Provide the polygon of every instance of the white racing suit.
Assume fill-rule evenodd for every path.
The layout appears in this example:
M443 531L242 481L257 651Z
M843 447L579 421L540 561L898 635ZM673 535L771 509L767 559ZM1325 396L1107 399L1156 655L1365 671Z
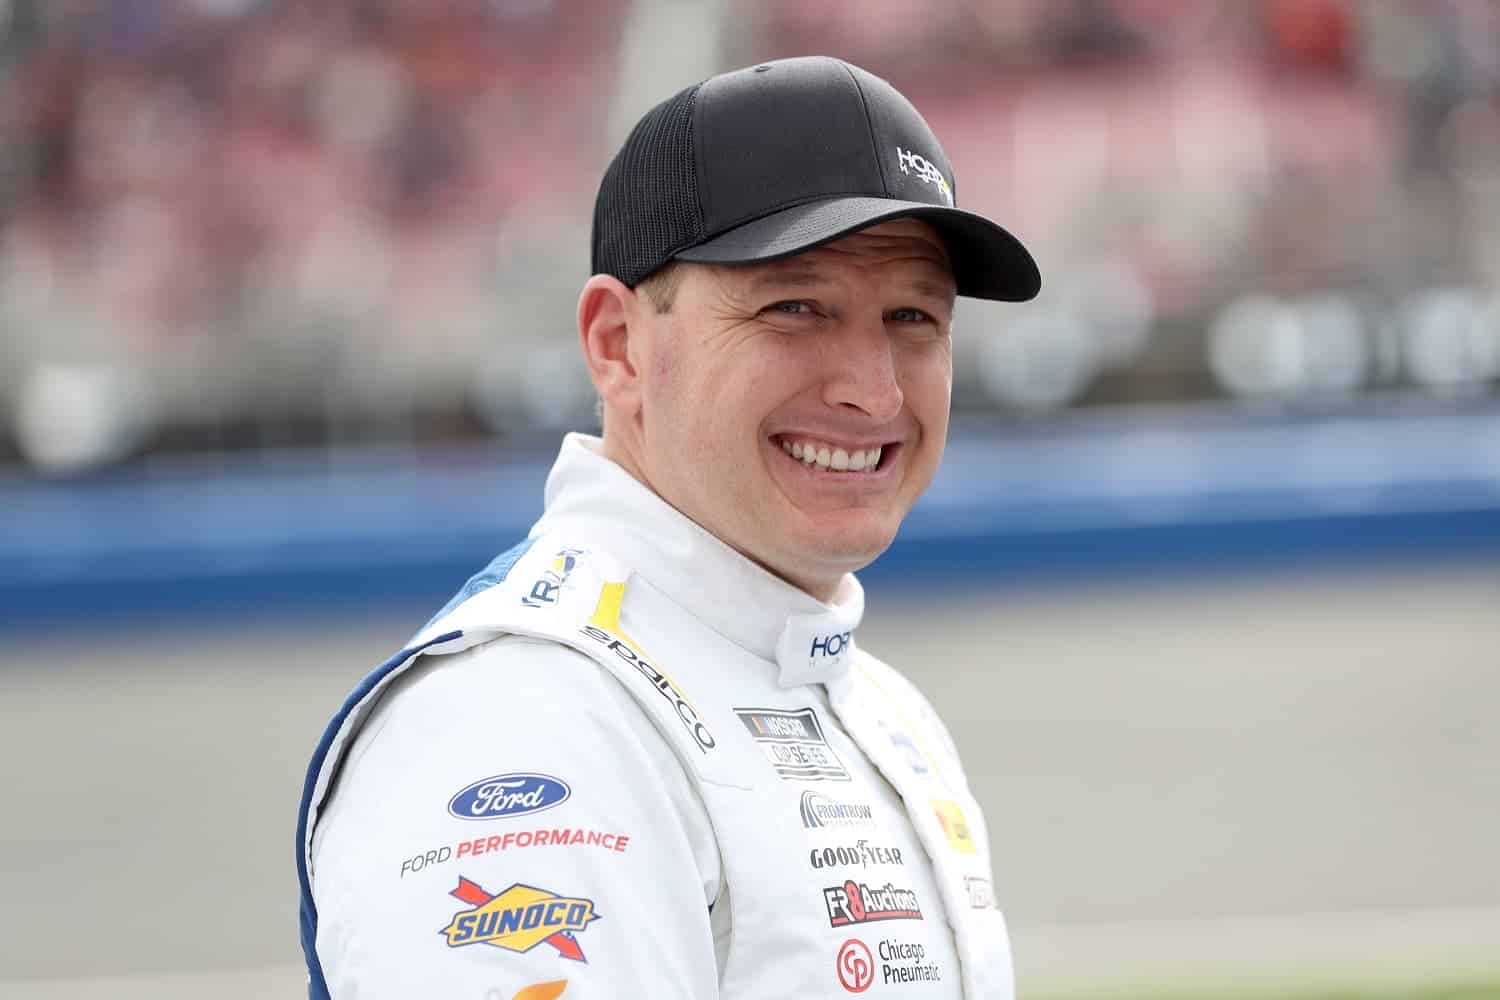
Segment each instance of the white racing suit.
M361 683L329 726L310 766L298 824L302 932L312 998L501 1000L840 997L1011 998L1014 990L1007 931L992 892L987 830L947 733L922 696L904 678L854 646L864 595L853 575L844 578L834 604L822 604L740 556L597 453L598 439L571 435L547 482L545 513L525 541L493 562L403 651Z

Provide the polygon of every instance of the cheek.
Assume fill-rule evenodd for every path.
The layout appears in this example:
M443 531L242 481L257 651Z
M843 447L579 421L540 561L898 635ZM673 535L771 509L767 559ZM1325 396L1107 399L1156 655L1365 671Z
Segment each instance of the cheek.
M934 420L946 425L952 385L952 367L951 352L945 349L941 352L929 352L910 358L903 374L903 392L917 418L929 426Z
M697 376L694 366L698 362L677 346L672 337L663 337L656 342L652 355L646 360L643 375L643 390L648 417L655 422L654 432L669 431L681 432L683 414L691 412L697 404L695 397Z

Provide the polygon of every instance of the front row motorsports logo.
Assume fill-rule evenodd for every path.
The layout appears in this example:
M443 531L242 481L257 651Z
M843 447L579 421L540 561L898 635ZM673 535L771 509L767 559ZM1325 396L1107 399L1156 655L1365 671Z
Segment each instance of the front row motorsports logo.
M473 907L455 914L449 924L439 932L445 936L450 948L483 943L522 954L543 943L553 947L565 959L587 961L574 935L599 917L591 899L560 896L549 891L518 883L493 896L473 881L460 877L456 888L450 894Z

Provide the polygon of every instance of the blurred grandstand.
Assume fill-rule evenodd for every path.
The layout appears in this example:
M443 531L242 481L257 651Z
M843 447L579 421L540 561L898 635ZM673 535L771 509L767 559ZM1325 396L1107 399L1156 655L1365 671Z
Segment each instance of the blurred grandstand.
M859 642L906 669L948 718L987 814L1024 996L1463 1000L1500 995L1499 751L1500 517L1500 3L1476 0L0 0L0 789L0 995L18 1000L292 996L300 989L290 851L293 806L312 740L343 693L534 519L558 430L592 426L595 406L572 331L597 177L626 127L661 96L723 68L814 51L844 56L889 78L913 98L948 145L960 204L995 214L1038 252L1046 289L1028 306L963 303L954 331L956 417L944 466L891 549L864 574L872 610Z
M381 442L457 442L589 423L593 399L572 345L572 300L587 269L587 229L595 181L629 108L644 59L630 51L632 19L682 17L683 5L605 0L0 0L0 458L59 474L167 452ZM1493 3L1191 0L935 0L919 4L878 0L707 3L713 37L692 39L707 69L815 50L843 55L889 77L913 97L949 145L961 203L1005 219L1037 249L1048 284L1041 303L1026 310L969 307L956 333L956 408L971 417L1091 406L1231 399L1327 413L1397 394L1442 408L1485 405L1500 375L1500 12Z

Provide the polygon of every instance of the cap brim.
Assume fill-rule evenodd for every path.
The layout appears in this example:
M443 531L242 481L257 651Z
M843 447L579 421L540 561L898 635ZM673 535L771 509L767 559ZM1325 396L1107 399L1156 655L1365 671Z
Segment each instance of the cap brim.
M980 215L957 209L923 203L876 197L840 197L790 207L745 224L698 245L673 254L675 259L704 263L746 263L771 261L788 257L877 224L900 218L917 218L931 225L947 243L959 296L1018 302L1034 298L1041 288L1039 269L1028 250L1011 233Z

